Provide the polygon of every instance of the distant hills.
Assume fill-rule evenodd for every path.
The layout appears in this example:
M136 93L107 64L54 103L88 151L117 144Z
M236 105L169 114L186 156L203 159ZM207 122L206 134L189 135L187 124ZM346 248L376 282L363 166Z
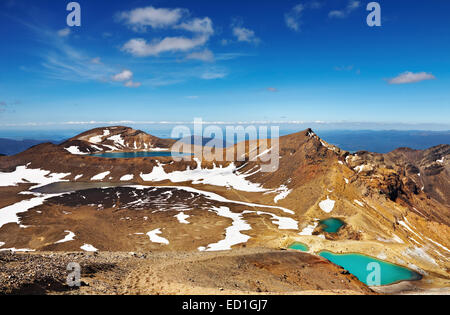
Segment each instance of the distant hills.
M388 130L384 131L362 130L325 130L317 132L320 137L330 143L350 152L365 151L380 153L387 153L401 147L408 147L417 150L422 150L442 144L450 144L450 131L406 131ZM5 137L0 139L0 155L13 155L22 152L35 145L47 142L57 144L63 141L55 139L64 139L62 135L54 135L53 140L43 139L33 139L31 134L29 139L21 140L7 138L9 134ZM205 146L210 146L213 139L208 138L204 138L197 141ZM231 144L221 140L217 140L213 142L218 147L227 147ZM297 132L296 130L281 130L279 134L284 135ZM193 136L182 140L185 142L194 142L198 136ZM65 139L71 138L67 136ZM157 136L162 137L158 134Z
M320 137L330 143L350 152L365 151L380 153L386 153L391 152L398 148L405 147L417 150L424 150L442 144L450 144L450 131L408 131L388 130L384 131L362 130L333 130L331 131L323 131L317 132Z
M53 141L33 140L29 139L23 140L15 140L3 138L0 138L0 155L14 155L24 151L35 145L46 142L51 142Z

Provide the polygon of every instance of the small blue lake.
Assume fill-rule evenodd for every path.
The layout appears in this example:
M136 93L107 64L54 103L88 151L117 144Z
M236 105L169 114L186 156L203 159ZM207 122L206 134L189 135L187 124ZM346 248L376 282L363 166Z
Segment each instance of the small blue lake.
M320 221L323 231L327 232L328 233L336 233L343 227L345 223L341 220L336 218L331 218L324 220Z
M294 243L293 244L289 246L289 249L297 250L307 252L309 250L308 246L302 243L296 242Z
M142 151L138 152L110 152L94 154L90 154L90 156L105 158L111 158L115 159L126 158L133 158L154 157L172 157L172 153L171 151ZM173 155L174 156L186 156L191 154L183 154L177 153Z
M423 277L416 272L406 268L368 256L360 254L336 254L326 251L322 251L320 256L342 267L358 278L362 282L368 285L374 286L381 285L387 285L406 280L412 281L413 280L419 280Z

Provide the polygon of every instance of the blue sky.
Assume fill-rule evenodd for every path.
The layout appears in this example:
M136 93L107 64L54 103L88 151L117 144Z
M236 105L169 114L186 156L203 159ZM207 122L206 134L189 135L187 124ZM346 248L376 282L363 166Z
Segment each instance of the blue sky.
M82 27L68 27L66 21L68 0L5 0L0 2L0 128L23 128L78 125L88 121L97 124L124 122L129 124L164 121L191 121L196 117L213 122L261 121L288 122L292 121L338 123L344 127L367 122L394 126L398 123L424 126L428 129L450 129L450 18L450 2L445 0L421 1L378 1L382 10L382 27L368 27L366 23L368 1L341 0L277 1L260 0L220 1L195 0L185 1L150 1L80 0Z

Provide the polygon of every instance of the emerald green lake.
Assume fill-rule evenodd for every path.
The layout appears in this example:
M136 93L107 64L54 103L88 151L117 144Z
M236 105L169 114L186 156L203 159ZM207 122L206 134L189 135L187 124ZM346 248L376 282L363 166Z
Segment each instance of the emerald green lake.
M416 272L404 267L403 267L387 262L368 256L360 254L335 254L325 251L320 253L320 256L342 267L358 278L362 282L368 285L374 286L379 285L387 285L406 280L419 280L423 277Z
M320 221L320 223L323 227L323 231L327 232L328 233L337 233L340 229L345 223L341 220L336 218L331 218L324 220Z
M308 246L307 246L304 244L297 242L289 246L289 249L291 249L307 252L309 250Z

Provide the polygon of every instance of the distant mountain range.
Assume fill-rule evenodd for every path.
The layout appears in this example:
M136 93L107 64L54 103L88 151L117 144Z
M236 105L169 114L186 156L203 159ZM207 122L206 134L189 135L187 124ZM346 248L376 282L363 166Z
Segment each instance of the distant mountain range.
M2 138L0 138L0 155L14 155L24 151L28 149L33 146L43 143L48 142L52 142L54 141L33 140L29 139L23 140L17 140Z
M330 143L350 152L365 151L380 153L386 153L391 152L400 147L406 147L418 150L422 150L442 144L450 144L450 131L406 131L388 130L384 131L364 130L324 130L317 132L320 137ZM35 145L47 142L56 144L61 143L62 135L47 139L35 139L31 138L23 140L13 139L13 134L7 136L12 138L0 138L0 154L7 155L14 155L24 151ZM213 142L216 147L227 147L231 145L224 140L217 140ZM204 139L197 142L205 146L211 145L212 138L202 138ZM297 132L296 130L280 130L281 136ZM194 143L194 139L199 137L193 136L182 141L189 143Z

